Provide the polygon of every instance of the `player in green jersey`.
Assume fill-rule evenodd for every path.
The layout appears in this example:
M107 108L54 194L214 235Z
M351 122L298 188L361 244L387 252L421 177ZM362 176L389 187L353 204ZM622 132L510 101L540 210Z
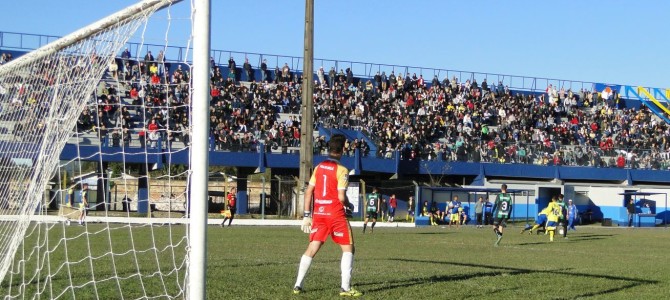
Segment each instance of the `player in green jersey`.
M377 187L374 187L372 193L368 194L366 201L366 216L364 221L363 232L364 233L366 232L367 226L369 219L372 219L371 232L373 232L375 225L377 221L377 217L379 212L379 205L381 197Z
M507 184L502 184L501 188L501 192L497 195L495 203L493 208L494 220L493 229L497 237L497 239L494 245L498 246L503 236L503 229L506 225L506 220L510 218L512 209L512 199L511 195L507 193Z

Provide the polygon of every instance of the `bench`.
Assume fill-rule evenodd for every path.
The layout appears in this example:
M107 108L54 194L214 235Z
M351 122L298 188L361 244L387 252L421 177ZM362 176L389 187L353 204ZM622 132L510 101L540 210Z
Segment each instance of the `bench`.
M638 214L638 227L654 227L657 225L661 224L661 220L657 220L656 218L656 214L646 213L640 213L642 214Z
M415 219L415 225L418 226L431 226L430 221L428 216L416 216Z

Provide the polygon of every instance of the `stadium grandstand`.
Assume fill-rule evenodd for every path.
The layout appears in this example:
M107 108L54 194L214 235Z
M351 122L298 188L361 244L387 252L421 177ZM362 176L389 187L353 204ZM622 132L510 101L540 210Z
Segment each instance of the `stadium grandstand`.
M670 131L667 108L655 98L667 101L667 95L660 89L470 72L316 59L314 97L315 134L314 154L325 154L327 140L332 133L344 133L348 138L343 163L350 165L356 177L381 184L390 177L453 186L492 186L500 182L510 182L511 187L531 190L522 197L534 196L536 203L526 203L531 210L541 206L551 192L564 193L587 211L595 212L597 218L624 219L625 201L616 194L629 191L665 191L661 186L670 182L667 171L670 167ZM267 167L281 174L297 174L297 154L300 144L302 76L300 58L214 50L211 60L210 144L211 165L238 166L240 178ZM142 149L181 149L189 146L188 117L190 69L183 62L180 48L163 50L163 46L129 44L112 64L77 122L76 133L60 158L66 160L89 146L112 152L122 147L127 154ZM8 128L2 128L4 138L31 139L32 119ZM9 45L3 42L0 46L3 63L40 45ZM0 118L25 108L23 99L12 99L13 106L4 108ZM654 210L662 222L666 222L667 206L660 197ZM149 158L104 156L103 160L131 162ZM54 37L39 36L40 43ZM246 195L242 195L240 204L246 204ZM425 200L427 196L418 194L416 199Z

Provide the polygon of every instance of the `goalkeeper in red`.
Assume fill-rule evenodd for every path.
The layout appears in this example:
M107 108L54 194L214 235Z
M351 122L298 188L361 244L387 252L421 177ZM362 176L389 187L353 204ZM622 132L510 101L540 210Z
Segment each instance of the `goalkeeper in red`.
M348 169L341 165L339 161L342 155L346 138L339 133L331 137L328 147L329 153L329 158L315 167L304 196L304 215L302 229L305 233L310 233L310 242L300 261L297 278L292 292L297 295L303 292L303 280L310 267L312 260L326 240L329 235L335 243L339 244L342 250L341 267L341 285L340 296L358 297L363 294L350 286L354 257L354 243L351 228L345 214L345 206L349 206L345 193L348 186ZM313 212L311 209L313 200Z
M512 209L512 200L511 195L507 193L507 184L502 184L501 188L501 192L497 195L495 203L493 208L494 222L493 229L497 237L497 239L494 246L498 246L503 236L503 229L506 225L506 220L510 218Z

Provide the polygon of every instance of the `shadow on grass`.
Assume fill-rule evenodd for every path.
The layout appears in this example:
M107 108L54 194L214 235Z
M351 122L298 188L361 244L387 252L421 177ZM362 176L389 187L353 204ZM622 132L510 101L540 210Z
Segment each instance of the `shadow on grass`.
M571 233L573 234L568 233L568 236L578 238L603 238L617 236L613 234L585 234L581 235L577 233Z
M508 275L537 274L555 274L576 277L614 280L627 282L621 286L600 291L588 292L586 291L582 294L574 296L573 298L591 297L610 294L620 291L644 285L651 285L658 284L660 281L634 278L630 277L596 274L574 273L569 269L541 270L507 267L492 265L439 261L407 259L390 259L398 262L435 264L448 265L459 267L486 268L490 270L466 274L442 275L414 278L409 280L405 279L389 282L372 282L359 284L359 286L379 285L384 284L380 287L367 290L369 292L374 292L397 288L402 288L419 285L431 284L437 282L442 282L464 280L485 277L493 277L504 273Z
M590 241L599 240L603 240L606 238L597 238L599 237L590 238L570 237L569 239L573 242Z
M514 244L520 246L536 245L540 245L550 243L548 240L547 241L535 242L530 242Z
M441 235L452 234L455 232L420 232L416 233L410 233L413 235Z

